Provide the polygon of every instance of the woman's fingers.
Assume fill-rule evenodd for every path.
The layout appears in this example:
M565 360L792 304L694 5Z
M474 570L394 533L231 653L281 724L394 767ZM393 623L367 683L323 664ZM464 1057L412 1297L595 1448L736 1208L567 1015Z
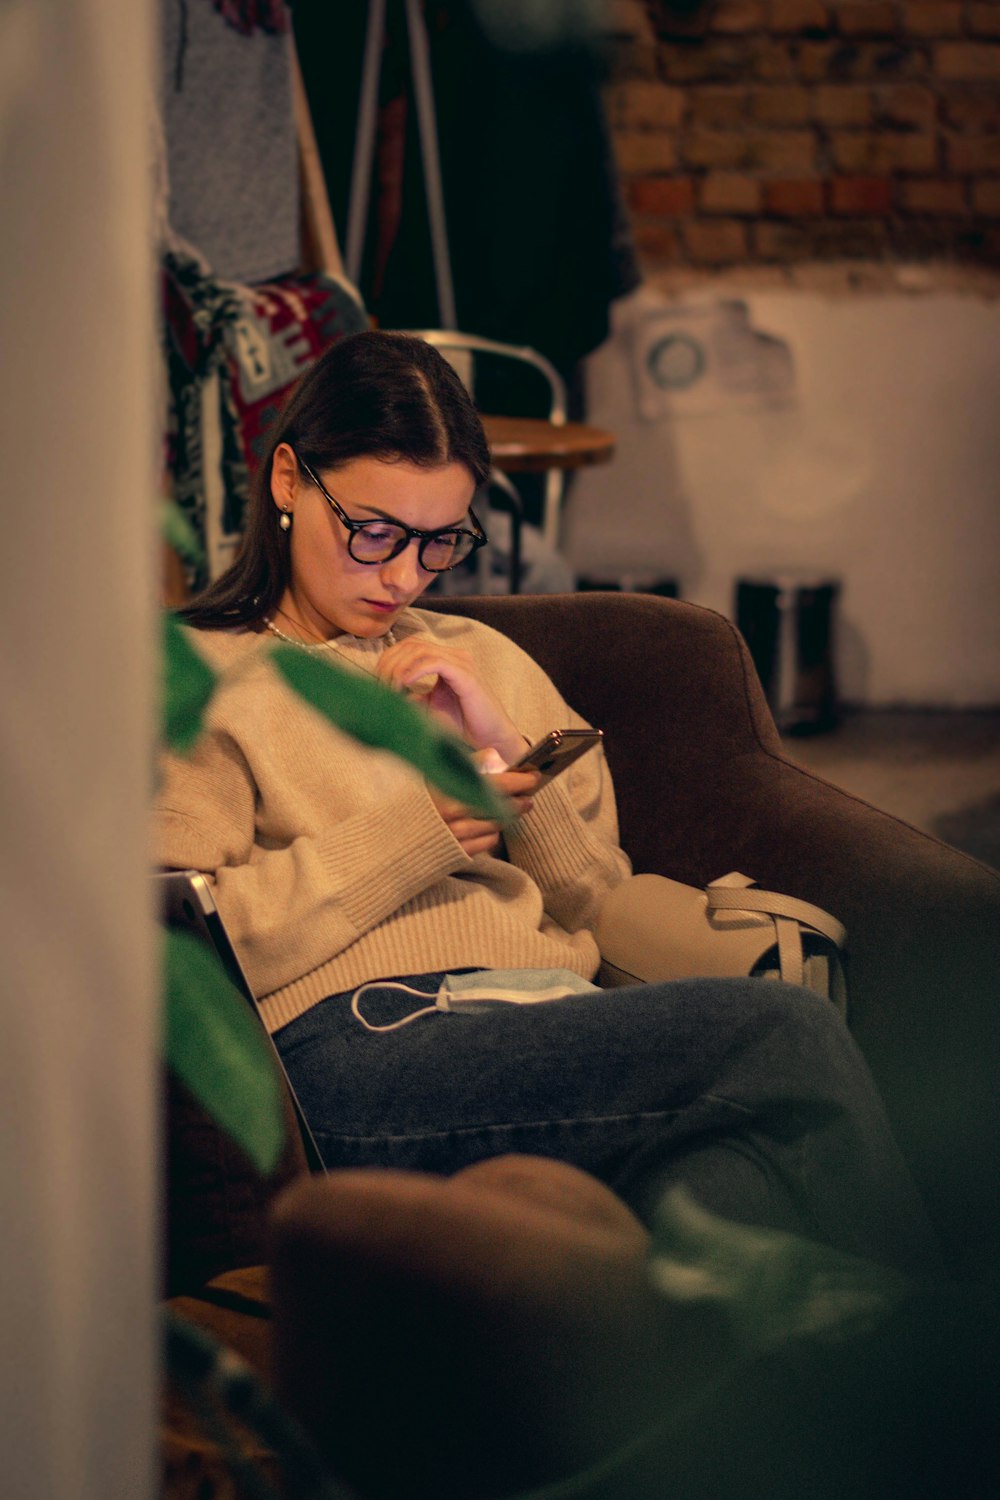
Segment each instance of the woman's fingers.
M453 836L468 856L488 852L499 844L502 830L497 823L476 817L461 803L429 787L431 799ZM530 812L539 777L537 771L507 771L489 775L489 779L495 789L507 798L515 815L520 818Z
M500 838L500 831L498 825L492 822L475 818L459 805L452 803L450 806L439 810L452 835L470 857L478 853L487 852L496 846Z
M385 650L379 658L376 670L381 679L398 690L412 693L427 685L431 677L436 679L425 695L425 701L430 709L453 724L475 748L495 747L509 763L525 748L523 738L501 704L479 676L474 661L468 652L457 648L443 647L418 635L396 643Z
M471 656L466 652L438 646L419 637L412 637L388 647L379 658L376 669L378 676L397 688L407 688L430 675L443 676L448 680L467 684L476 682L477 675Z
M473 858L476 854L488 852L497 846L501 836L496 825L477 822L460 821L450 826L450 830L467 855Z
M540 779L537 771L531 770L526 772L516 771L504 771L496 774L488 773L486 777L493 789L506 799L515 815L519 817L524 816L533 806L533 795Z
M500 842L501 830L497 823L477 817L459 802L429 788L431 799L452 835L470 857L491 850Z
M460 735L466 734L466 717L463 705L463 693L468 697L472 675L472 664L449 659L446 670L442 652L416 639L399 642L387 649L378 660L375 674L387 685L415 700L419 700L438 718ZM456 687L456 682L463 682L465 687ZM460 677L464 670L467 678Z
M540 773L532 768L527 770L508 770L495 774L490 774L490 782L498 792L513 799L520 798L531 798L538 787L540 780Z
M410 696L415 698L426 697L433 693L439 684L440 678L438 673L429 671L406 682L406 691Z

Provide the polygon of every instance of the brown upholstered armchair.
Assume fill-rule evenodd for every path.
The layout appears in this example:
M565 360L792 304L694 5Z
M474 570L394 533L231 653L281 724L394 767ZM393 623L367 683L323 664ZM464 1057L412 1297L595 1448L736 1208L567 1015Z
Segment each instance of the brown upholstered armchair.
M1000 1257L996 1162L1000 1159L1000 874L800 768L785 754L744 643L730 622L707 609L651 596L593 594L433 600L435 609L471 614L512 636L545 667L572 706L605 731L607 754L616 785L622 840L637 872L654 872L697 885L737 868L767 887L800 896L833 912L847 927L850 1024L883 1093L895 1130L958 1274L993 1279ZM247 1185L236 1155L203 1124L167 1135L172 1171L170 1285L190 1286L219 1271L260 1257L259 1190ZM304 1165L292 1147L281 1179Z
M881 1089L892 1123L957 1272L995 1280L1000 1262L1000 1087L1000 874L817 777L786 756L743 639L727 619L697 606L641 595L586 595L454 600L436 606L473 615L512 636L546 669L570 704L603 731L618 799L622 842L637 873L651 872L699 885L737 868L762 886L802 897L835 914L848 928L849 1023Z
M435 600L431 607L470 614L509 634L540 662L575 708L603 730L618 797L622 842L636 868L698 885L738 868L769 888L799 896L836 914L848 931L849 1023L882 1091L899 1140L940 1234L953 1269L959 1278L995 1280L1000 1244L996 1162L1000 1159L1000 1031L996 1005L1000 976L1000 875L817 777L785 754L744 643L727 619L701 608L648 595L583 595ZM267 1204L279 1187L306 1168L293 1136L280 1172L268 1185L256 1180L235 1149L173 1088L168 1123L168 1293L193 1292L211 1277L265 1260Z

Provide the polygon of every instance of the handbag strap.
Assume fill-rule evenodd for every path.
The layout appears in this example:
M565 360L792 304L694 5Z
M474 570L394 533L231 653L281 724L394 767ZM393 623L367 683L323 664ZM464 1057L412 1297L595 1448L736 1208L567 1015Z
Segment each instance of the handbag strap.
M774 920L778 947L779 967L782 977L789 983L801 985L804 981L805 975L804 957L801 939L801 929L798 922L782 916L775 916Z
M797 921L821 934L839 948L843 947L846 940L846 930L839 921L823 909L801 899L778 893L756 889L751 879L736 871L708 884L706 891L709 910L730 910L754 912Z
M846 939L846 931L842 924L825 910L803 900L779 893L755 889L752 879L737 872L732 872L710 883L706 888L708 911L737 911L770 915L774 920L781 977L788 983L803 984L805 974L801 932L803 926L811 929L829 940L838 949L842 948Z
M778 893L755 889L753 879L738 872L732 872L707 885L706 893L708 911L730 911L772 916L778 951L779 971L785 982L802 985L805 980L805 961L802 944L802 928L808 928L826 938L839 950L846 940L846 932L842 924L823 909L797 898ZM839 974L831 976L831 983L840 981Z

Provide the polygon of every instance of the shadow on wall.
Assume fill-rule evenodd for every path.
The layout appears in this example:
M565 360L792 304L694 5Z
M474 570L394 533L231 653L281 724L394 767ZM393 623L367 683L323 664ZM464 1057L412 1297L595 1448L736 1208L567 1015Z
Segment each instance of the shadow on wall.
M631 348L625 339L614 335L585 367L587 420L616 432L619 442L608 472L599 476L584 470L575 475L564 514L563 549L577 575L614 582L627 579L631 588L641 588L663 577L677 578L683 585L702 572L702 559L695 537L692 509L670 423L649 422L635 428L621 421L622 402L635 412ZM613 313L616 326L621 322L620 304Z
M839 676L842 681L851 684L850 698L862 704L868 701L871 677L871 651L863 634L843 610L835 626L835 650Z
M997 703L1000 621L997 609L1000 510L995 503L1000 441L995 402L1000 300L931 290L924 296L832 296L792 289L749 292L720 300L717 289L691 286L675 300L650 284L615 305L615 335L586 362L592 398L587 418L618 436L614 461L604 470L581 471L567 509L567 544L578 573L602 558L622 570L677 576L683 597L730 614L737 578L803 572L841 583L843 607L867 648L847 635L837 666L842 698L875 706L993 707Z
M641 587L644 574L678 578L683 596L695 596L709 564L698 538L694 510L673 427L676 421L742 414L760 423L768 413L794 413L797 403L795 366L788 343L751 326L748 304L740 298L712 298L669 304L657 295L640 292L615 307L615 337L588 366L588 410L590 419L618 430L621 440L614 464L614 486L621 503L609 507L602 479L580 475L568 511L565 535L567 552L577 573L627 576L634 587Z
M789 345L751 326L748 306L742 299L728 298L684 303L647 312L628 322L627 335L638 411L643 420L652 421L685 415L698 415L742 405L752 410L784 408L795 402L795 369Z

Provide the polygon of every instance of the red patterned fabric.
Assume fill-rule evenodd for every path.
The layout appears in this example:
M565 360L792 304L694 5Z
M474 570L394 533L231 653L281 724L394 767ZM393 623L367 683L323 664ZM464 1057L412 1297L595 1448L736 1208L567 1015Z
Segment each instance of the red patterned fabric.
M323 278L301 278L241 289L239 316L224 328L222 340L228 383L228 395L248 469L253 474L263 453L269 431L291 386L335 339L368 324L358 305Z
M220 571L241 532L250 481L264 453L268 432L294 383L336 339L369 326L368 316L347 284L325 276L297 277L251 287L214 280L196 260L173 253L165 257L162 276L162 314L171 402L167 456L174 498L207 548L206 566L190 582L199 587ZM219 424L221 436L221 513L207 514L209 484L205 473L202 394L206 377L219 374Z
M284 0L213 0L214 7L232 27L243 35L250 35L255 30L260 30L273 34L279 34L290 30L290 16Z

